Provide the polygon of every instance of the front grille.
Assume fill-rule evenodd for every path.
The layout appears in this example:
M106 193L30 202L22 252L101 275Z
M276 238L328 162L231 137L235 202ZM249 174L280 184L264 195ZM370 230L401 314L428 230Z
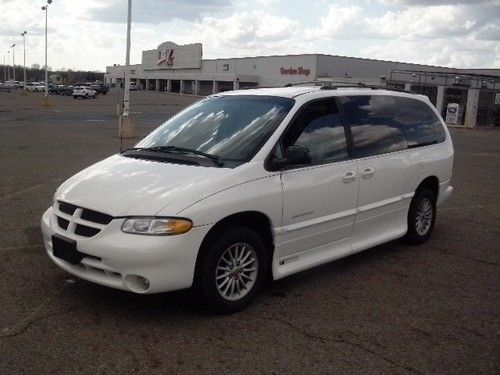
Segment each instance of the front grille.
M60 217L57 217L57 221L60 228L66 230L67 230L69 224L69 220L64 219Z
M59 209L60 211L69 215L73 215L73 214L78 207L74 205L72 205L68 203L63 202L59 202Z
M75 229L75 234L86 237L92 237L101 231L100 230L100 229L90 227L78 224Z
M82 219L85 220L98 223L101 224L108 224L112 221L113 217L109 215L105 214L95 211L87 209L83 209L81 216Z
M112 216L104 213L84 208L65 202L57 201L54 208L58 226L63 230L83 237L92 237L96 235L108 224L113 220Z

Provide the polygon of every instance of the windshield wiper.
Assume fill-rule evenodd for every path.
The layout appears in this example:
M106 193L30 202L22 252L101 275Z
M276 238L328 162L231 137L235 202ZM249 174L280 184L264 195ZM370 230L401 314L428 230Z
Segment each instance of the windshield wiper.
M175 153L188 154L192 154L202 156L211 160L212 160L215 165L220 166L222 163L219 157L217 156L193 149L175 146L156 146L152 147L143 147L127 149L130 150L146 151L157 152Z

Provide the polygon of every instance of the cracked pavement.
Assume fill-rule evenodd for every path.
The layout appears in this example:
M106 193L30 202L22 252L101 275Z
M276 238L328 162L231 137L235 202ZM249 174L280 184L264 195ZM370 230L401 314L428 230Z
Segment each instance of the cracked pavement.
M55 266L44 253L39 227L40 216L50 204L53 193L61 182L86 166L118 151L117 120L115 116L116 92L87 101L53 97L54 107L40 107L41 95L0 94L0 374L35 373L86 373L103 374L120 372L190 374L224 374L439 373L499 373L500 334L499 297L500 202L496 196L500 191L500 130L451 130L456 152L452 198L439 211L434 235L427 244L414 247L395 241L269 284L251 307L240 313L228 316L207 315L197 306L189 291L143 296L105 288L75 278ZM144 134L194 99L187 96L134 92L131 98L138 134Z

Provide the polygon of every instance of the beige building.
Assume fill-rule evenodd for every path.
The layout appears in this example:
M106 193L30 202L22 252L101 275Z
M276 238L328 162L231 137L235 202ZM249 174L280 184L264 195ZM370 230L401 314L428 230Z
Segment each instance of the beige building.
M172 92L197 95L208 95L222 91L258 87L273 87L322 81L334 84L356 83L360 82L371 85L388 85L395 86L427 95L445 117L454 107L459 112L453 125L478 126L500 126L500 69L462 69L349 57L319 54L264 56L237 58L203 59L203 49L201 44L178 45L172 42L164 42L154 49L142 51L142 63L130 66L131 81L136 83L139 89ZM105 82L109 85L123 86L125 67L120 64L106 67Z

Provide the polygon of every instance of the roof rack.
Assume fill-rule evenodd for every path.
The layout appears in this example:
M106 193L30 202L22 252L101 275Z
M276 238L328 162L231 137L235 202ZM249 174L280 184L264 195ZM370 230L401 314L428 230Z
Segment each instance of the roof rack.
M315 81L296 83L290 83L285 85L284 87L291 87L303 85L313 84L316 86L321 86L319 90L335 90L339 88L354 88L379 89L383 89L393 91L415 94L415 92L392 86L388 85L374 85L366 84L362 82L357 82L341 80L333 80L331 81Z
M402 92L406 93L415 94L415 92L396 87L392 86L378 85L368 85L361 82L349 84L341 85L325 85L320 88L320 90L335 90L339 88L362 88L375 90L380 89L391 91Z

